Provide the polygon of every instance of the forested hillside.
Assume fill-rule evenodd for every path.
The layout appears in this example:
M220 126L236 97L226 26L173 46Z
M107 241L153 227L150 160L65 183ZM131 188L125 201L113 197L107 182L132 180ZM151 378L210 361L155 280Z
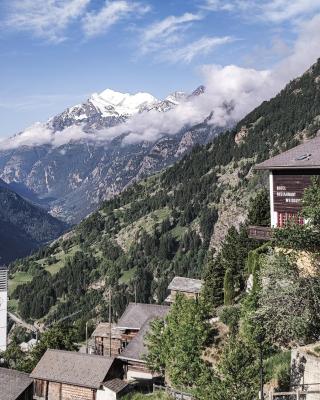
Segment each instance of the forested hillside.
M240 122L234 130L220 135L211 144L197 147L181 161L163 172L137 183L117 197L102 204L101 208L86 219L68 236L41 250L36 254L11 266L11 287L15 288L17 276L22 273L31 282L19 286L12 292L12 298L19 300L18 310L25 319L57 320L65 315L80 311L76 316L80 327L83 322L98 315L102 318L107 318L105 292L109 284L113 289L113 311L115 319L121 313L126 303L133 299L136 291L138 302L160 302L164 300L168 283L174 275L202 277L213 248L220 248L223 241L227 242L235 250L239 249L242 253L233 252L238 270L232 272L236 277L239 287L243 287L243 273L246 253L258 245L247 238L246 229L239 224L245 222L250 200L266 182L265 176L252 170L254 163L295 145L306 137L314 136L320 127L320 61L300 78L292 82L271 101L263 103ZM225 236L232 225L237 227L230 230L226 241Z
M0 265L11 261L17 258L28 255L47 242L51 241L62 234L67 227L67 225L54 218L45 211L33 205L25 200L10 189L11 188L0 179Z

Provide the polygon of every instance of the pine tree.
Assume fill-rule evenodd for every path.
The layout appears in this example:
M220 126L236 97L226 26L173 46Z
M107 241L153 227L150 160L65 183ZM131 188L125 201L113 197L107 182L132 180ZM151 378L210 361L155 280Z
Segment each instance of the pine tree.
M228 268L225 273L224 280L224 305L232 305L234 301L235 295L234 282L232 270L229 268Z
M257 195L251 200L250 205L248 216L249 224L259 226L270 226L270 210L269 193L265 188L264 190L259 191Z
M223 265L221 261L221 257L219 254L215 259L210 253L207 263L205 267L204 277L204 283L203 296L205 300L210 306L217 307L223 304L224 298L224 277L225 273Z

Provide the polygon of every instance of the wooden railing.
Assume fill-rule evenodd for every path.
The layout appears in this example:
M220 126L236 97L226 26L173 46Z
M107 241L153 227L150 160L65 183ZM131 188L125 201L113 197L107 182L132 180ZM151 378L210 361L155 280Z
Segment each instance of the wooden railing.
M248 229L248 234L249 238L257 240L264 240L268 241L268 240L272 239L272 230L270 227L254 226L249 226Z
M181 400L195 400L195 399L191 394L180 391L172 388L168 386L162 386L153 384L153 392L158 391L165 391L168 395L174 399Z

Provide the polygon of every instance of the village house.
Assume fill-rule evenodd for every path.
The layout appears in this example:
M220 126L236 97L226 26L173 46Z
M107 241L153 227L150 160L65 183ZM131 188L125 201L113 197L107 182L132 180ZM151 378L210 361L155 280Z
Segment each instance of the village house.
M34 381L34 400L68 400L72 399L91 400L116 400L126 393L127 385L122 379L124 374L122 362L114 358L95 355L84 354L76 352L56 350L47 350L33 371L30 376Z
M122 354L123 351L139 332L145 322L151 318L163 317L168 312L169 308L168 306L157 305L153 304L133 303L129 303L123 314L116 325L112 325L111 344L111 354L115 356ZM109 323L100 323L92 334L95 344L95 353L101 355L109 355L110 350L110 328Z
M92 336L94 343L94 353L98 355L110 356L110 324L106 322L103 322L98 324L98 325L92 334ZM111 356L116 356L120 354L124 342L122 339L121 333L119 329L112 323L111 332Z
M149 318L143 325L136 336L134 338L128 345L118 358L122 360L124 363L125 379L129 381L137 380L138 381L148 381L153 380L160 377L160 375L151 371L148 367L145 358L147 354L147 348L145 344L145 337L150 327L150 322L155 318Z
M196 279L187 278L183 277L177 277L174 277L170 284L169 283L168 289L170 292L169 296L166 298L165 303L170 305L174 302L177 294L178 293L182 294L189 298L197 299L201 292L203 284L203 281Z
M304 220L300 214L302 206L301 202L304 191L310 184L312 175L319 177L320 173L320 136L306 142L261 163L256 165L255 169L269 171L270 209L271 223L271 227L281 227L285 225L288 220L294 220L296 223L303 224ZM269 239L271 231L268 227L252 227L249 228L249 236L256 239Z
M33 400L33 381L28 374L9 369L4 368L0 368L0 400Z

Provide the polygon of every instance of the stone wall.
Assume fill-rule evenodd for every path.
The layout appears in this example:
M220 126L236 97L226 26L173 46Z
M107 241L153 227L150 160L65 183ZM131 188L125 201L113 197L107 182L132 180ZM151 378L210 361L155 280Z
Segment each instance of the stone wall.
M303 384L307 386L309 392L306 397L306 400L320 400L320 358L313 354L312 353L312 349L304 348L292 350L291 357L292 375L291 377L292 385ZM297 388L293 386L293 389Z

